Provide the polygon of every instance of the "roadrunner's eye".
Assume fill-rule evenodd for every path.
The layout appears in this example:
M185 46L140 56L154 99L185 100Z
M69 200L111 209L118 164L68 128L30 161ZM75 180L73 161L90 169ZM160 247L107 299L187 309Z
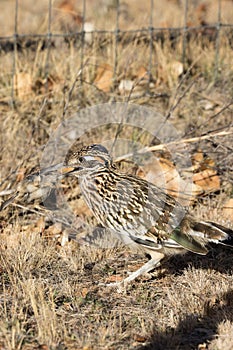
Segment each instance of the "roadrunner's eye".
M82 156L84 157L79 157L79 159L78 159L81 164L83 162L86 161L96 160L95 157L91 156Z

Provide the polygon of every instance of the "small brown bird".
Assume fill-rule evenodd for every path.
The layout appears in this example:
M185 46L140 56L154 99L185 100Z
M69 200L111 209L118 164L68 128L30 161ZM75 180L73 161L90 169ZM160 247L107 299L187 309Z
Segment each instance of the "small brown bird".
M188 251L198 254L204 255L208 253L208 243L212 243L233 246L233 231L216 223L197 220L177 201L158 187L138 177L119 172L106 148L98 144L94 144L75 151L69 151L64 162L63 173L78 177L81 191L87 204L99 222L104 228L109 229L126 243L140 248L152 257L149 261L122 281L123 284L133 280L142 274L150 271L156 267L164 257Z

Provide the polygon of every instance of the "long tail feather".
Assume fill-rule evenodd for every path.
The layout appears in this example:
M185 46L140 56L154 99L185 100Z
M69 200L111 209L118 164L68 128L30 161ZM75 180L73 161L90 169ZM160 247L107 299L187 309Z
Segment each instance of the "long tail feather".
M205 255L208 251L208 244L211 243L219 244L229 246L233 248L233 230L212 222L206 222L204 221L198 222L184 218L181 223L180 227L174 230L170 238L172 239L188 250L198 254Z
M233 247L233 230L232 230L221 225L213 222L206 222L202 221L204 222L199 222L194 224L192 228L194 232L202 234L202 237L208 241L206 242L213 242L217 244L221 244L231 246Z

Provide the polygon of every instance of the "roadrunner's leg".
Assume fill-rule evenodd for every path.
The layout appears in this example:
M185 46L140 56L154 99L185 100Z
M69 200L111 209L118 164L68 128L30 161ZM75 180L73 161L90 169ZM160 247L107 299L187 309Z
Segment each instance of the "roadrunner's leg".
M140 268L134 272L132 273L126 278L121 281L107 284L104 285L107 286L118 287L119 289L122 287L126 286L127 284L128 283L132 281L141 275L149 272L160 265L160 262L161 258L157 259L154 259L152 258Z
M155 259L151 259L146 263L143 266L137 270L133 272L126 278L122 281L121 282L121 283L126 284L132 281L138 277L143 274L145 274L149 272L160 265L160 259L154 260Z

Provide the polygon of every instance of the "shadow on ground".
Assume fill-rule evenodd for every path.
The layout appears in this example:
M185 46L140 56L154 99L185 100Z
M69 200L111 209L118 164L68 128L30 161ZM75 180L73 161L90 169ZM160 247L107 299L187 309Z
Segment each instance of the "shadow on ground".
M159 332L158 327L154 326L153 334L147 345L138 347L137 350L179 350L202 349L208 349L208 345L215 337L218 332L218 327L221 322L229 320L228 321L233 322L233 289L228 292L223 294L219 294L212 300L206 300L203 312L200 314L189 314L182 320L180 322L176 328L168 329L164 332ZM200 257L189 253L181 257L175 257L166 262L165 264L168 269L168 273L182 274L184 269L190 266L196 268L209 269L213 269L222 273L227 273L232 274L232 268L233 250L228 249L225 251L220 247L210 252L206 257Z
M208 349L208 343L214 339L217 332L218 325L223 321L230 320L232 323L233 319L233 290L223 295L219 295L213 303L207 302L205 308L205 315L203 316L196 314L187 315L178 325L176 329L170 329L163 333L159 333L155 327L153 335L146 346L139 347L138 350L176 350L180 349L184 350L197 349ZM203 347L200 347L201 343Z
M233 264L232 266L233 256L233 250L232 248L220 245L214 245L210 249L207 255L204 256L195 254L191 252L187 252L186 254L182 255L177 255L168 259L164 264L168 270L167 272L173 274L182 274L185 269L190 266L196 269L200 268L206 270L212 269L221 273L232 274L233 270Z

